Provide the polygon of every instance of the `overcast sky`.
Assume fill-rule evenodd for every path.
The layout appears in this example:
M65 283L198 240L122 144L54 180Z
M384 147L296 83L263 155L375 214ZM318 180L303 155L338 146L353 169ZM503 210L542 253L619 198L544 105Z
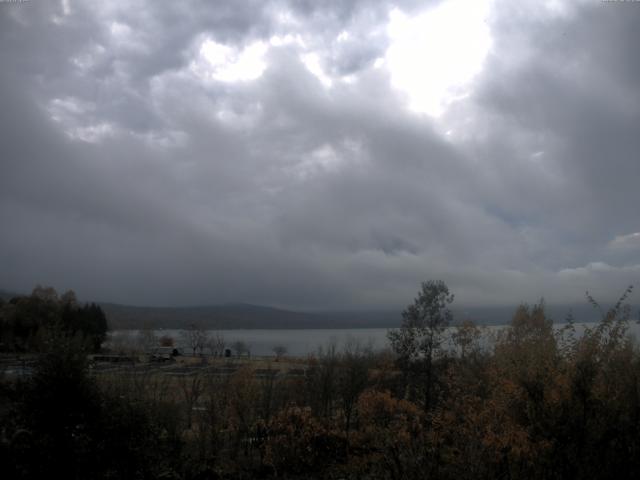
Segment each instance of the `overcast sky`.
M444 0L440 1L308 0L150 1L127 0L47 1L0 4L0 288L28 292L37 283L75 290L81 299L150 305L210 304L237 301L297 308L373 308L402 306L412 301L422 280L445 279L460 304L509 304L546 298L549 303L582 301L586 289L604 301L615 299L628 284L640 283L640 3L589 1Z

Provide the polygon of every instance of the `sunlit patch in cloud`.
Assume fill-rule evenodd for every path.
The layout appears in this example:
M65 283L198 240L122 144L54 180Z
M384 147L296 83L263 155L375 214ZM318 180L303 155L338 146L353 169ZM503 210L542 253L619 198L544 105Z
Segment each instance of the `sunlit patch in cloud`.
M357 83L358 79L359 78L355 75L346 75L341 77L341 81L345 83L345 84L352 85Z
M583 267L569 268L565 268L558 271L557 274L559 278L568 279L566 278L573 279L611 272L616 269L607 263L596 261L598 262L592 262Z
M177 130L168 130L166 131L151 131L142 133L132 132L128 132L132 137L137 138L144 142L149 147L161 151L169 149L181 148L185 146L188 140L188 135L186 132Z
M114 136L116 132L116 130L113 125L105 122L97 124L73 128L69 129L65 132L70 139L76 141L80 141L88 143L98 143L107 138Z
M323 86L328 88L332 86L333 82L331 78L325 73L321 65L319 56L315 53L311 53L303 54L300 58L308 70L320 81Z
M83 75L88 73L93 68L101 62L107 55L107 49L103 45L96 43L91 43L83 49L81 53L71 58L70 61L76 68L77 72Z
M250 44L243 48L239 49L216 42L207 38L200 46L197 57L190 65L191 70L200 78L226 82L250 81L259 78L263 73L267 66L264 56L268 49L268 45L260 41Z
M96 105L91 102L87 102L75 97L65 97L61 98L55 98L50 101L47 107L49 119L56 123L60 129L70 140L94 143L98 141L102 138L114 132L110 125L103 123L91 125L86 124L91 122L87 119L95 112Z
M63 98L55 98L50 101L47 108L50 118L57 122L69 123L76 118L75 117L95 109L95 104L81 100L75 97L65 97Z
M141 32L133 29L128 25L120 22L115 21L111 23L109 30L111 37L111 48L117 48L121 50L128 50L132 52L137 52L144 53L148 51L149 47L145 41Z
M615 250L640 250L640 232L635 232L629 234L617 236L609 242L608 247Z
M620 266L615 266L602 262L592 262L582 267L563 269L557 272L557 277L564 282L568 281L575 282L582 287L587 288L599 283L607 286L603 288L611 288L614 284L616 289L634 282L640 272L640 265L636 264L632 264Z
M131 35L131 29L128 25L118 22L112 22L109 30L112 36L119 38L127 37Z
M282 26L287 27L299 27L301 22L291 11L282 10L284 11L279 11L275 14L275 18L277 22Z
M288 169L288 173L300 180L306 180L324 173L333 173L337 172L348 163L352 164L362 161L365 157L365 152L361 142L355 139L349 138L345 138L344 140L335 145L327 144L322 145L303 156L301 160L292 167Z
M246 129L255 127L262 115L264 110L262 105L260 102L244 103L240 109L236 106L221 106L216 113L216 118L225 125L232 128Z
M63 97L61 98L55 98L50 101L47 107L48 116L67 137L73 141L78 141L88 143L99 143L105 138L114 136L117 130L116 125L104 121L96 120L95 115L97 106L92 102L85 101L76 97Z
M486 22L493 0L479 0L472 2L461 0L448 0L440 5L417 16L411 17L396 9L391 12L388 32L391 42L386 54L385 62L390 72L393 86L407 94L410 108L415 111L435 116L440 115L453 100L464 98L469 92L470 82L481 70L485 59L492 45L490 30Z
M351 36L350 33L344 30L336 37L336 41L339 42L346 42L350 37Z
M289 45L297 45L302 47L306 47L306 44L300 34L294 34L287 33L286 35L274 35L270 37L269 42L271 46L279 47Z
M59 25L63 24L66 16L67 18L71 13L70 0L62 0L60 4L61 10L61 15L53 15L51 19L54 24Z
M291 173L299 179L304 180L323 172L336 170L339 165L340 159L337 153L331 145L326 144L309 153L301 162L291 169Z
M547 16L554 18L565 18L570 17L575 14L576 10L583 5L590 5L594 2L590 0L574 0L570 2L559 0L546 0L540 4L542 5L538 5L533 1L533 5L539 8L542 7L543 13Z

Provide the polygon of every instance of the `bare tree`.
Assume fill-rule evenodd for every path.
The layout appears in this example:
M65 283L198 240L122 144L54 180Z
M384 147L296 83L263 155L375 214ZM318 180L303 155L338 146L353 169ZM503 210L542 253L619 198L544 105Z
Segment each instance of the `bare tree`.
M209 351L212 356L217 357L222 357L224 354L225 345L226 345L224 337L221 333L217 332L213 335L209 335L207 341L206 347Z
M202 376L198 373L191 375L182 375L178 377L180 386L185 404L187 429L190 429L192 425L193 415L193 411L196 406L201 395L204 393L205 387Z
M142 350L146 352L153 348L158 346L159 342L155 331L149 323L145 323L142 328L138 331L137 338L137 343Z
M306 379L307 386L310 396L309 401L317 415L327 418L332 414L337 391L337 378L339 358L335 339L333 339L324 347L319 347L316 354L310 357L309 362L310 368Z
M275 345L272 350L276 356L276 361L279 361L283 356L287 354L287 349L285 346L281 345Z
M348 441L356 404L360 395L368 385L369 373L369 368L372 362L373 350L372 344L364 345L354 338L349 338L346 343L341 357L340 366L337 383L337 389L344 417L345 425L345 430Z
M202 355L204 349L208 342L208 338L209 336L206 330L199 326L195 324L191 324L187 329L183 331L181 335L185 344L191 349L194 356L198 354Z
M463 360L467 357L467 355L473 352L478 352L480 349L480 343L482 332L483 331L470 320L464 320L461 324L456 326L454 331L451 336L454 345L457 349L457 352Z
M243 354L249 352L247 344L244 341L238 340L232 344L232 347L238 357L242 356Z

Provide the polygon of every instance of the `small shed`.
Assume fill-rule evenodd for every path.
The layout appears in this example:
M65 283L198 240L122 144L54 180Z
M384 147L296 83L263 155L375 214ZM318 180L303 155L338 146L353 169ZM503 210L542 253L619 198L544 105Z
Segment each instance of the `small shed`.
M170 346L159 346L151 349L148 353L151 361L164 362L173 361L175 357L181 355L178 349L174 347Z

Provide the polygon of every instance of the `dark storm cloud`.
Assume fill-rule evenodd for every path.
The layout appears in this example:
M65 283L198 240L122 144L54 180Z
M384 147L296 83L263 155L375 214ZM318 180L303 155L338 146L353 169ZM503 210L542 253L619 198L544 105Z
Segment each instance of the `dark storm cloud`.
M454 103L439 120L408 111L403 94L390 86L390 73L376 64L390 45L386 27L392 7L414 15L430 4L423 2L305 2L292 0L267 2L34 2L0 5L0 135L0 221L5 227L0 242L0 286L25 291L38 282L77 290L82 297L133 303L178 304L241 301L303 307L379 306L402 305L411 299L420 279L445 278L464 303L516 302L546 295L553 301L574 300L586 287L613 294L640 274L640 249L636 245L640 138L638 134L640 61L634 53L640 8L580 3L557 13L531 3L495 2L489 22L494 45L467 99ZM221 81L199 53L208 39L234 61L253 45L264 49L264 72L249 80ZM332 83L310 71L310 58Z

